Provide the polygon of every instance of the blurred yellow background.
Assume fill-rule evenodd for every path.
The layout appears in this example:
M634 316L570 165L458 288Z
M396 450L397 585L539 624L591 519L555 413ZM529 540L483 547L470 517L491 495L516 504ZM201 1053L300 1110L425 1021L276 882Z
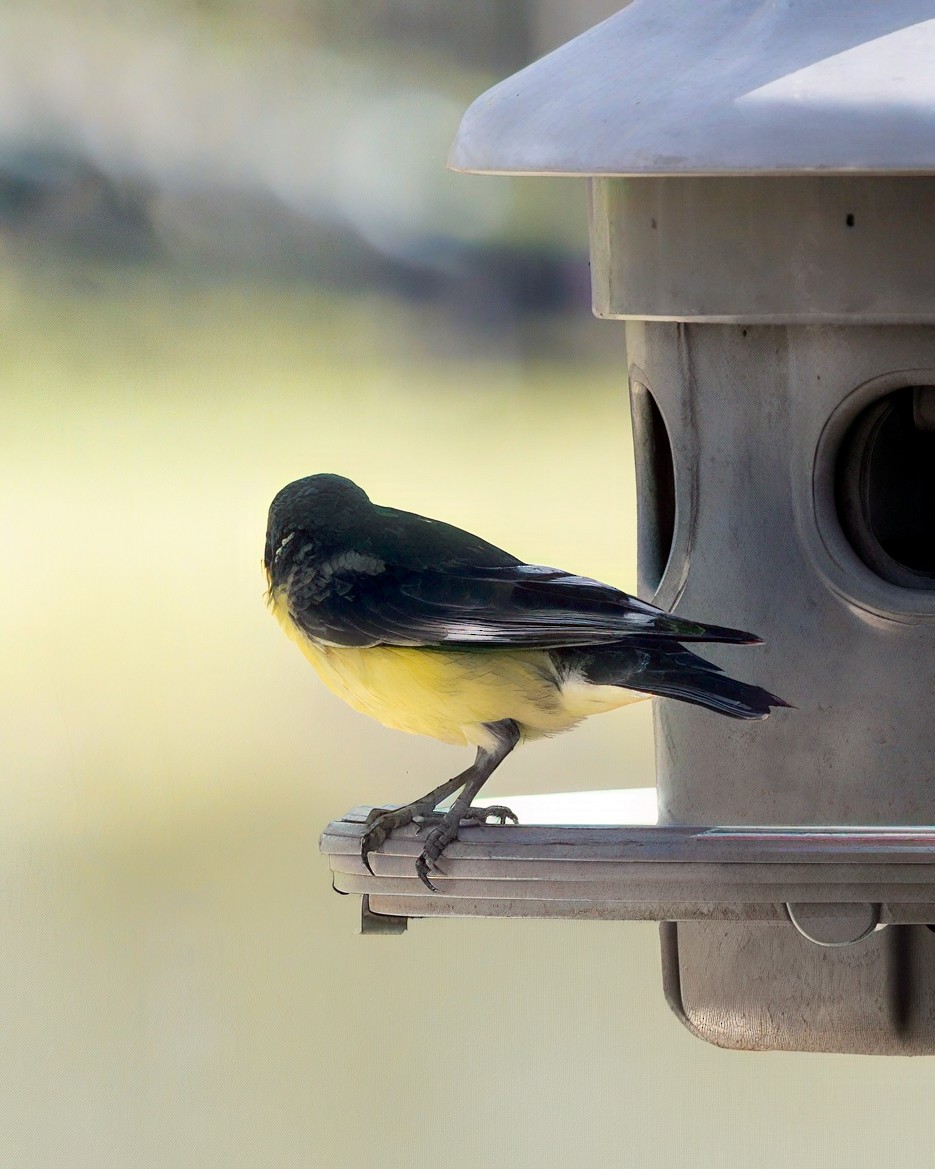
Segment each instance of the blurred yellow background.
M635 588L635 514L622 327L588 318L584 186L446 176L440 167L461 107L492 79L611 11L614 5L517 4L514 22L480 0L464 10L490 34L486 42L436 4L397 0L345 13L336 4L142 5L132 11L3 5L0 100L0 536L0 759L0 1165L26 1169L251 1169L326 1165L563 1166L572 1163L679 1166L929 1164L931 1062L723 1053L688 1037L663 1003L653 925L482 920L413 922L404 937L358 937L358 904L333 894L317 835L354 804L407 801L467 764L462 752L387 730L356 715L326 692L265 611L260 563L268 501L287 480L326 469L351 476L377 501L447 519L521 555ZM570 735L517 752L485 795L645 785L653 781L650 712L647 704L591 721Z

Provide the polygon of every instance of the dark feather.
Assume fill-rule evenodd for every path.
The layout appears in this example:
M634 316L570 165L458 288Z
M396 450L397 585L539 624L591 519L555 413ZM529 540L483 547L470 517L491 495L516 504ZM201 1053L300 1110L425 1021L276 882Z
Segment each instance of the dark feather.
M553 570L530 570L530 566L413 571L388 563L381 573L366 573L351 568L329 574L326 588L315 586L314 566L309 566L304 600L301 580L290 594L296 619L308 635L339 645L477 646L517 646L547 648L615 642L633 636L748 643L758 640L743 632L685 621L605 585Z
M356 485L339 477L322 475L298 481L281 491L271 507L266 557L273 590L285 584L293 620L312 638L337 645L366 647L372 645L554 648L616 642L633 637L756 644L759 639L747 632L683 620L603 583L555 569L528 564L472 534L439 521L373 504Z
M689 702L738 719L762 719L768 716L772 707L789 707L788 703L760 687L739 681L724 674L719 667L676 644L645 639L624 647L597 647L592 651L567 651L559 656L564 668L580 671L586 680L596 685L612 685Z

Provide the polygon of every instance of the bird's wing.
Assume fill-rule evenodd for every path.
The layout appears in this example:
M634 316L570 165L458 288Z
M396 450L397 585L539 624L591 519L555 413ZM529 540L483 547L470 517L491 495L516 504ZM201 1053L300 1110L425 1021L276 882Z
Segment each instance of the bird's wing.
M344 646L504 647L553 648L615 642L635 635L675 639L756 643L758 638L743 632L686 621L598 581L546 567L523 564L489 567L447 567L439 570L396 567L349 554L339 566L319 566L315 589L294 591L289 601L293 619L313 640ZM327 577L327 587L322 587L322 569Z

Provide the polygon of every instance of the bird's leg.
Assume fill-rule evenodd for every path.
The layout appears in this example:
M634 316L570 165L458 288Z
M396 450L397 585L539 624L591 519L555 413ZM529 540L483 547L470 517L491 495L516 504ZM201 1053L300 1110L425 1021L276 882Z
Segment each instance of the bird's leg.
M372 873L368 854L379 847L395 829L402 827L416 819L424 820L433 818L438 805L461 787L474 773L474 764L463 772L440 785L417 800L394 809L372 808L364 824L365 831L361 839L361 858L366 868Z
M369 853L379 847L395 829L415 821L419 822L419 831L428 823L437 824L426 840L426 846L417 863L417 872L425 884L436 892L426 874L448 843L457 838L460 820L484 824L490 819L518 822L518 818L510 809L500 805L484 808L471 806L471 801L496 768L519 741L519 729L511 719L485 725L497 738L493 748L478 748L474 763L467 769L411 803L393 809L373 808L367 816L361 841L361 858L368 871L373 872L368 859ZM461 787L465 790L448 812L436 812L437 806ZM455 824L453 832L449 836L451 821Z
M520 731L514 720L503 720L496 723L486 724L486 728L495 735L495 745L491 748L479 748L474 764L458 778L464 780L461 793L437 825L428 833L423 850L416 863L416 872L420 879L430 890L437 892L428 875L430 871L438 872L437 862L448 845L458 838L460 826L463 819L484 824L489 817L499 818L502 824L509 818L516 821L516 816L507 808L500 806L485 808L472 808L472 801L499 765L520 741Z

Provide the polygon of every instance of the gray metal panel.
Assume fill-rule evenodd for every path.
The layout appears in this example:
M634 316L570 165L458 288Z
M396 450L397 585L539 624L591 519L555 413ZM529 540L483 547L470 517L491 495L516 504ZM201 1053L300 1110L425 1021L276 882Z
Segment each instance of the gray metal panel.
M321 838L321 850L329 857L336 891L365 896L372 912L410 916L527 916L653 920L789 921L786 904L805 905L810 919L847 918L850 906L877 905L883 923L935 921L935 830L908 832L900 829L791 831L640 826L603 827L465 826L461 839L446 850L442 873L432 877L440 892L434 893L418 880L414 863L424 843L413 827L398 830L370 857L371 873L360 857L361 832L367 809L355 809L346 820L330 824Z
M935 700L935 592L899 588L874 575L847 546L835 517L829 477L836 450L823 440L841 410L846 417L866 404L867 395L917 383L935 368L935 330L924 327L870 327L687 325L628 322L627 345L634 372L655 396L671 437L676 470L677 546L654 600L703 621L726 622L756 631L767 643L757 648L711 647L705 655L737 675L783 696L796 710L778 710L764 723L738 723L685 704L656 702L657 779L662 822L689 824L722 823L935 824L935 787L931 781L935 736L931 714Z
M663 175L822 172L935 172L935 3L931 0L704 0L635 0L628 8L483 94L466 112L448 160L453 169L483 173Z
M664 982L669 1003L694 1035L720 1046L750 1050L819 1051L899 1055L932 1054L935 1043L935 933L924 926L899 926L878 932L857 945L830 951L814 946L783 924L685 922L662 925Z
M650 388L665 419L674 449L678 528L672 556L655 601L706 620L731 622L764 636L765 647L743 651L713 646L706 655L745 679L765 685L796 705L759 724L741 725L674 702L655 704L660 818L671 823L776 822L935 824L933 701L935 697L935 593L891 585L862 564L840 531L833 491L833 464L847 425L875 398L903 386L935 383L935 329L919 326L760 326L629 322L626 336L633 377ZM674 926L664 950L666 985L682 985L681 1015L695 1034L725 1046L875 1052L935 1052L930 1004L935 1000L935 935L926 930L872 937L845 951L819 949L779 924L695 922Z
M935 205L935 177L794 177L593 179L591 217L591 265L594 312L603 317L730 323L918 323L935 321L935 233L932 229L932 209Z
M598 872L636 864L660 870L673 865L699 865L699 874L721 866L758 865L767 876L771 869L793 866L836 866L851 880L863 879L852 874L856 866L897 866L908 871L935 866L935 827L844 826L756 827L704 827L673 825L570 826L464 825L460 839L446 849L445 860L458 861L459 873L474 875L496 874L495 863L510 862L510 876L524 876L520 865L588 862L589 871ZM360 807L327 827L320 840L321 850L334 859L343 858L355 863L349 872L366 872L360 860L360 840L368 809ZM412 825L396 830L370 857L374 870L383 871L381 866L417 858L424 840Z

